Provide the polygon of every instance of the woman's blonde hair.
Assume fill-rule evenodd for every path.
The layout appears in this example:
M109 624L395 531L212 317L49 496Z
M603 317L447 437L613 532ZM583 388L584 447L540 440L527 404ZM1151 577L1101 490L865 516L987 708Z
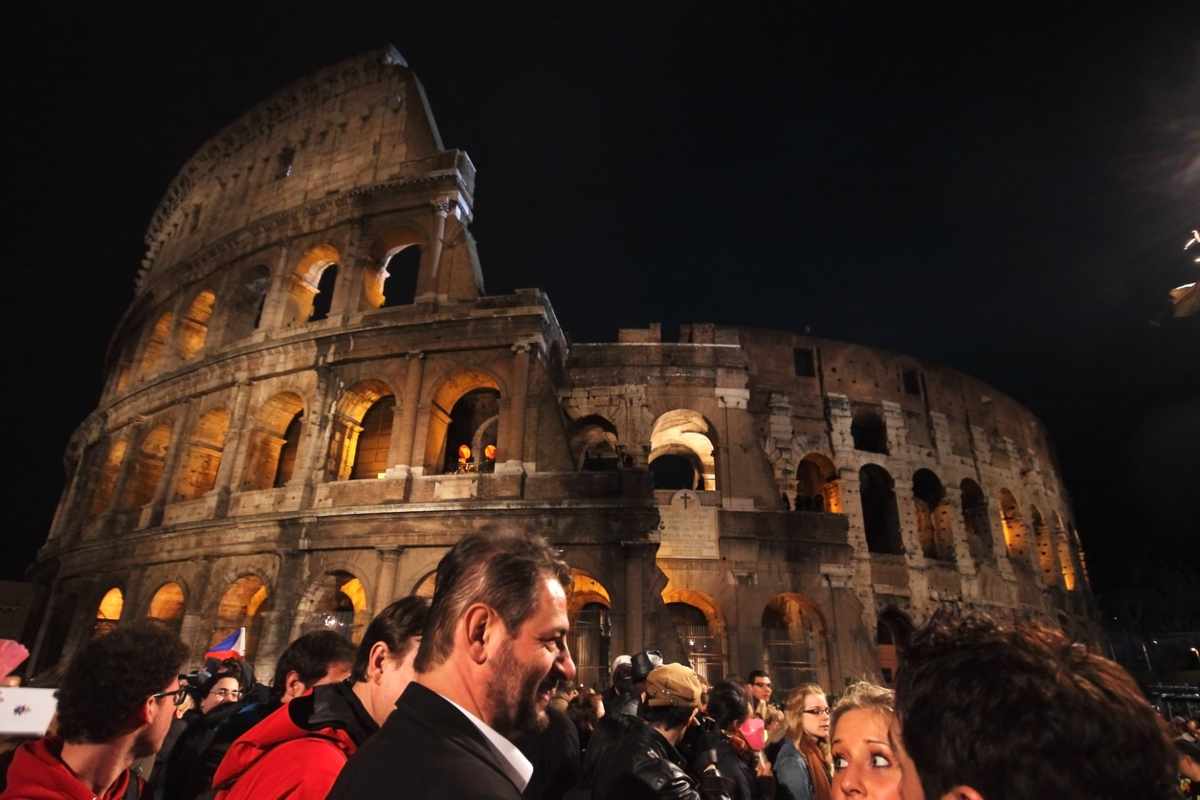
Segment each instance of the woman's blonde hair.
M785 713L787 732L787 737L798 747L801 742L806 739L816 741L816 739L805 732L803 724L805 701L808 696L813 695L827 696L824 690L819 684L809 683L800 686L792 690L788 695L785 708Z
M864 681L860 681L851 685L837 702L832 712L830 723L831 738L839 718L849 711L862 709L879 711L890 717L895 714L895 702L893 690Z

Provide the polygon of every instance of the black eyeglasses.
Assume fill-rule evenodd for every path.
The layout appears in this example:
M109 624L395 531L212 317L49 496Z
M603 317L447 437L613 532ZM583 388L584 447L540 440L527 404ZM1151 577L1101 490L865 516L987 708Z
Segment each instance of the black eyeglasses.
M172 697L175 706L179 706L183 704L187 695L187 686L182 686L175 690L166 691L153 694L151 697L155 699L159 699L167 697Z
M807 709L803 709L803 713L820 716L827 716L831 714L831 708L827 706L826 707Z

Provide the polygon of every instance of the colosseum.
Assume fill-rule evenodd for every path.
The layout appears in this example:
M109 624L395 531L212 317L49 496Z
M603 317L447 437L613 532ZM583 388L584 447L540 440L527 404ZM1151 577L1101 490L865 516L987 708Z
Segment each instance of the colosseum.
M43 615L33 648L32 672L49 677L82 641L124 621L148 616L173 624L196 653L245 625L248 657L266 675L291 637L321 626L358 636L375 611L406 593L432 593L433 570L442 554L465 532L537 531L559 545L574 570L571 645L583 682L604 683L612 656L651 646L714 677L766 667L780 689L811 679L836 688L861 675L891 680L896 626L946 604L976 608L1010 619L1038 618L1090 639L1094 619L1084 559L1045 429L1029 411L986 384L950 369L870 347L757 328L688 323L667 342L658 323L619 331L614 342L573 342L565 337L548 296L535 288L488 295L473 235L475 170L467 153L444 148L421 85L397 51L387 48L330 67L277 93L214 136L183 166L151 219L134 299L111 338L106 389L67 447L67 484L34 571Z

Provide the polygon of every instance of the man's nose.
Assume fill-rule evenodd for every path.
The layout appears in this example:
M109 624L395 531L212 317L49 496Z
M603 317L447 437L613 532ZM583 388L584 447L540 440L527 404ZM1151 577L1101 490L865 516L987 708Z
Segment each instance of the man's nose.
M564 641L564 645L556 661L556 665L562 676L562 679L566 681L574 681L577 674L577 669L569 650L569 646Z

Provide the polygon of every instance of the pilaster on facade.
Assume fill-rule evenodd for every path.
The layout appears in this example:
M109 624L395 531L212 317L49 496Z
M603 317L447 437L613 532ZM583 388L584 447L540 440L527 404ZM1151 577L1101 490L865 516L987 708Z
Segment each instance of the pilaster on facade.
M907 426L902 408L899 403L885 400L880 403L882 405L887 441L888 452L892 457L907 458L909 452Z
M992 444L990 438L982 427L977 425L970 425L969 430L972 448L978 463L991 466L992 462Z
M826 409L829 425L831 444L834 452L839 454L852 453L855 449L851 428L853 415L849 397L843 394L829 393L826 396Z
M764 451L771 466L780 495L787 496L794 487L796 466L796 458L793 448L792 408L789 396L782 392L772 392L769 396L768 403L769 413L766 436L762 444Z
M953 451L949 419L945 413L936 411L930 411L929 416L935 448L939 461L950 462L955 458Z

